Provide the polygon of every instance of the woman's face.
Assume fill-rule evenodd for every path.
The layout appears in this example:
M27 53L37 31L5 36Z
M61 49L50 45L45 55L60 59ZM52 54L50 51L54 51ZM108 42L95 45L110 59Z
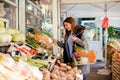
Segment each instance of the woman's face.
M64 26L66 30L71 31L71 24L70 23L64 22Z

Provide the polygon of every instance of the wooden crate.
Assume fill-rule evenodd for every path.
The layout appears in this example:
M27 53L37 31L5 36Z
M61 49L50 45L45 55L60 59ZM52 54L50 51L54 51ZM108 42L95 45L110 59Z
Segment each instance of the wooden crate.
M120 80L120 59L117 58L117 57L113 55L112 58L112 80Z

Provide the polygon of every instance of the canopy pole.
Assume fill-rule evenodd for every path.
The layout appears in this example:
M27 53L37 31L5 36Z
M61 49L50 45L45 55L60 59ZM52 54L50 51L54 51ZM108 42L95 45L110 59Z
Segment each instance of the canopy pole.
M107 28L105 28L105 34L104 34L106 39L105 44L105 69L107 69ZM105 2L105 7L104 11L105 13L105 17L107 17L107 4Z
M108 35L108 31L107 28L109 25L104 23L102 24L106 24L101 26L104 28L105 28L105 34L103 34L105 38L104 37L105 41L105 65L104 69L99 69L97 73L103 75L108 75L112 72L111 71L107 69L107 40L108 36L106 35ZM104 21L106 17L107 19L107 4L105 2L105 6L104 13L105 11L105 16Z

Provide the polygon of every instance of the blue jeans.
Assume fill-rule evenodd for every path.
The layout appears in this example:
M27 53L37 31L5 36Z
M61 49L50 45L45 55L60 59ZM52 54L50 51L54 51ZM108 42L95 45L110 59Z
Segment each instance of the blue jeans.
M83 80L87 80L87 78L85 74L83 74Z

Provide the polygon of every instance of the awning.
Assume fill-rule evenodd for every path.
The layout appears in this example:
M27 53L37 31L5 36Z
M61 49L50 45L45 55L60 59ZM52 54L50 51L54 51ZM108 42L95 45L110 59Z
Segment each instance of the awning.
M116 2L114 1L120 1L120 0L61 0L61 4L80 4L84 3L82 4L89 3L102 2L114 2L112 1Z

